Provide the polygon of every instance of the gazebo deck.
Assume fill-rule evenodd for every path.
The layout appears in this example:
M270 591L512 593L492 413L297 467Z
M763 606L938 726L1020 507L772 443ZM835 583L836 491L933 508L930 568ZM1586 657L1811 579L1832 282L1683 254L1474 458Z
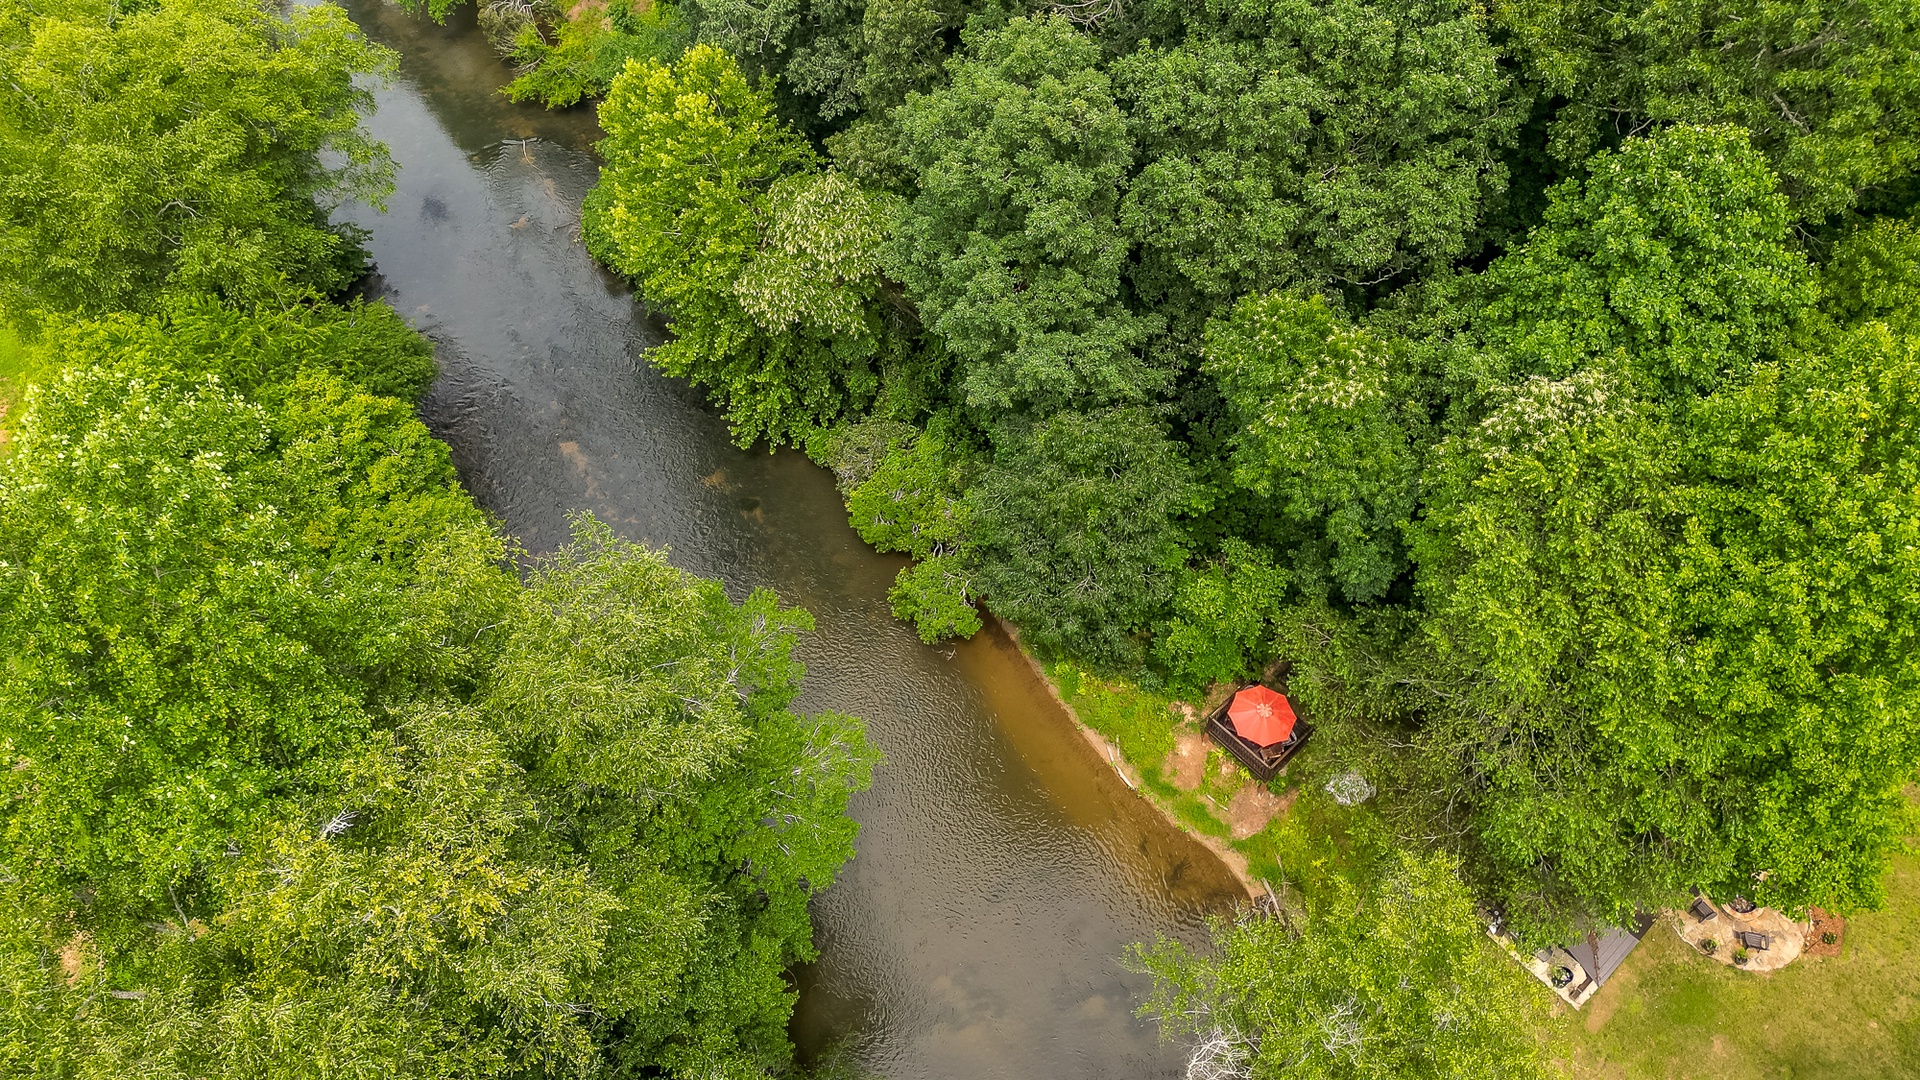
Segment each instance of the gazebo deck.
M1247 683L1235 688L1222 703L1207 715L1204 726L1207 735L1243 765L1258 780L1264 783L1277 775L1288 759L1306 743L1313 729L1295 706L1296 722L1289 740L1279 744L1263 747L1246 740L1235 731L1228 717L1229 707L1238 693L1256 684Z

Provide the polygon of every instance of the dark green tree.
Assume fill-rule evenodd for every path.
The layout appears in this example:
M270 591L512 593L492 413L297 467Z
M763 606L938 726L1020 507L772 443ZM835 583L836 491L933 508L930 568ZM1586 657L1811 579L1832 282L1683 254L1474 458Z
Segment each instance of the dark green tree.
M1144 298L1167 309L1187 334L1195 334L1213 308L1246 293L1274 289L1377 285L1460 256L1487 200L1503 191L1507 177L1497 155L1524 117L1524 103L1513 101L1484 17L1472 4L1450 0L1391 5L1354 0L1208 0L1181 10L1184 37L1143 47L1114 62L1114 81L1143 164L1128 185L1122 219L1143 250L1131 277Z
M1530 78L1565 101L1551 125L1551 150L1569 166L1623 138L1666 124L1737 125L1746 130L1783 179L1797 218L1816 221L1853 206L1862 193L1900 181L1920 167L1920 13L1903 0L1782 0L1758 4L1727 0L1602 4L1584 0L1502 0L1494 6L1495 19L1509 34Z
M1137 407L1115 407L1092 413L1063 412L1004 440L996 447L992 465L965 498L982 564L976 581L994 611L1016 623L1039 646L1107 664L1135 663L1143 654L1137 634L1165 609L1187 555L1186 539L1175 518L1189 509L1193 495L1189 466L1150 412Z
M1274 644L1273 621L1287 601L1290 577L1286 569L1276 565L1269 553L1235 536L1223 540L1219 558L1184 572L1173 597L1171 616L1155 630L1154 657L1172 673L1174 683L1183 689L1203 693L1211 684L1236 681L1270 653Z
M1158 324L1158 317L1128 309L1122 297L1120 273L1129 245L1116 217L1133 147L1099 64L1100 48L1062 18L1023 18L979 36L949 64L949 86L913 97L895 114L918 189L901 216L895 248L902 278L928 329L938 334L959 363L958 396L981 416L1042 415L1064 408L1142 402L1167 383L1141 360L1141 345Z

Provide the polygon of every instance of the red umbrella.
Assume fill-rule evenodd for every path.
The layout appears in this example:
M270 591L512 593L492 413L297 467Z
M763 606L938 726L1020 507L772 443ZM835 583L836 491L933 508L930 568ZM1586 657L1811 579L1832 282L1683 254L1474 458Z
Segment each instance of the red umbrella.
M1296 716L1287 698L1265 686L1255 685L1239 691L1229 707L1228 714L1232 726L1241 737L1256 745L1267 746L1283 743L1293 734Z

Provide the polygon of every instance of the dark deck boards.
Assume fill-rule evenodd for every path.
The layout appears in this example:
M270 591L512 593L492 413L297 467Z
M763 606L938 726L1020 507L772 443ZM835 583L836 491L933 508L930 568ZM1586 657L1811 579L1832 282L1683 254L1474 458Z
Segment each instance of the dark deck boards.
M1295 712L1296 722L1292 737L1287 742L1271 747L1260 747L1239 736L1233 729L1226 713L1236 694L1254 684L1248 683L1235 688L1220 705L1208 714L1205 725L1207 735L1236 759L1258 780L1264 783L1276 776L1293 754L1305 745L1314 729L1300 713L1298 705L1288 698Z

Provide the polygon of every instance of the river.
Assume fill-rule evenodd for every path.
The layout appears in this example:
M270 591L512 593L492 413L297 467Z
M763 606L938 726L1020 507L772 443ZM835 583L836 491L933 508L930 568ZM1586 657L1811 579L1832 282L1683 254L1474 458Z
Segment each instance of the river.
M1119 963L1129 943L1163 934L1195 939L1206 914L1228 910L1240 891L1217 859L1141 802L1088 746L1004 636L984 632L971 642L927 648L889 614L885 594L903 560L871 552L849 529L830 476L794 452L739 451L698 393L655 374L641 357L662 331L619 281L596 268L577 239L578 204L595 179L592 113L513 106L497 93L507 74L462 11L444 28L415 20L376 0L347 5L371 37L401 51L403 63L368 124L401 166L386 213L351 207L340 215L369 229L378 274L371 285L436 342L441 371L421 407L426 422L448 443L469 490L535 553L565 540L568 512L587 508L632 539L669 548L675 565L722 580L735 597L762 585L815 614L819 628L800 645L807 672L802 708L862 715L886 760L852 810L862 826L856 859L815 904L819 960L796 973L801 998L792 1031L804 1059L832 1044L890 1080L926 1078L1139 1078L1179 1076L1184 1056L1134 1013L1146 983Z

